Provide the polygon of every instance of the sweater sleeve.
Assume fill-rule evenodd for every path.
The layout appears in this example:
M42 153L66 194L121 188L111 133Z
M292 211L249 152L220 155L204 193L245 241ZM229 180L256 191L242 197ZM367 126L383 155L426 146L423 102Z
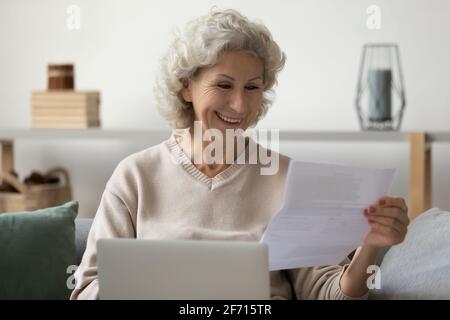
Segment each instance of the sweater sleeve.
M351 261L347 258L338 265L318 267L303 268L288 270L288 274L290 278L297 299L327 299L337 300L360 299L367 299L368 293L360 297L351 297L344 294L340 287L340 279Z
M75 273L76 286L70 297L72 300L79 299L98 299L98 284L96 254L96 244L98 239L103 238L135 238L135 228L129 210L122 199L109 190L107 185L104 191L90 231L88 236L86 249L79 267Z

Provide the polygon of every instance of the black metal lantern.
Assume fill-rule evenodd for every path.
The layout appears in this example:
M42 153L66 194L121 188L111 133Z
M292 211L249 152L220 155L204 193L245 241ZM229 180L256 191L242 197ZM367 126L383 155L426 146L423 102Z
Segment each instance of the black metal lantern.
M360 124L362 130L399 130L400 128L406 102L404 90L402 70L400 63L399 50L397 44L366 44L363 48L355 102Z

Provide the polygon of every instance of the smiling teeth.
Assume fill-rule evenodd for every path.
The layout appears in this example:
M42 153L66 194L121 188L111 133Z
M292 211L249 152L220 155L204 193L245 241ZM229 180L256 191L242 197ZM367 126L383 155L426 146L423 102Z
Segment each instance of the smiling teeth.
M240 123L242 119L240 118L230 118L223 115L217 112L215 113L219 116L218 117L227 122L232 123Z

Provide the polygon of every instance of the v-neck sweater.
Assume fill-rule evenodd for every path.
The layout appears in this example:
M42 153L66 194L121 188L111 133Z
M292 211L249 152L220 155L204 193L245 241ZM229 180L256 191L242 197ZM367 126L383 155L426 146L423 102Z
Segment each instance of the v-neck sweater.
M124 238L174 240L186 239L259 241L265 229L282 205L287 170L290 158L279 153L279 169L274 175L261 175L261 168L265 166L258 162L254 164L241 164L236 161L219 174L211 178L200 171L191 161L177 142L175 136L171 135L169 139L159 144L128 156L118 164L106 185L88 237L86 249L80 265L75 274L76 286L70 299L98 299L98 284L96 254L96 241L101 238ZM339 265L275 271L270 272L271 288L272 299L349 299L341 290L339 283L342 275L349 262L347 258Z

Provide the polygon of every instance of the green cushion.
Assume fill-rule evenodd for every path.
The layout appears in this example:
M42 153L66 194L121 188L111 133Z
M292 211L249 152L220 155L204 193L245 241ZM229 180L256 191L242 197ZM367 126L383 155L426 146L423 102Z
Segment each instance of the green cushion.
M75 225L74 221L78 212L78 201L72 201L63 205L30 212L0 213L0 299L68 299L71 293L66 283L69 276L67 269L69 265L74 265L76 260L75 233Z

